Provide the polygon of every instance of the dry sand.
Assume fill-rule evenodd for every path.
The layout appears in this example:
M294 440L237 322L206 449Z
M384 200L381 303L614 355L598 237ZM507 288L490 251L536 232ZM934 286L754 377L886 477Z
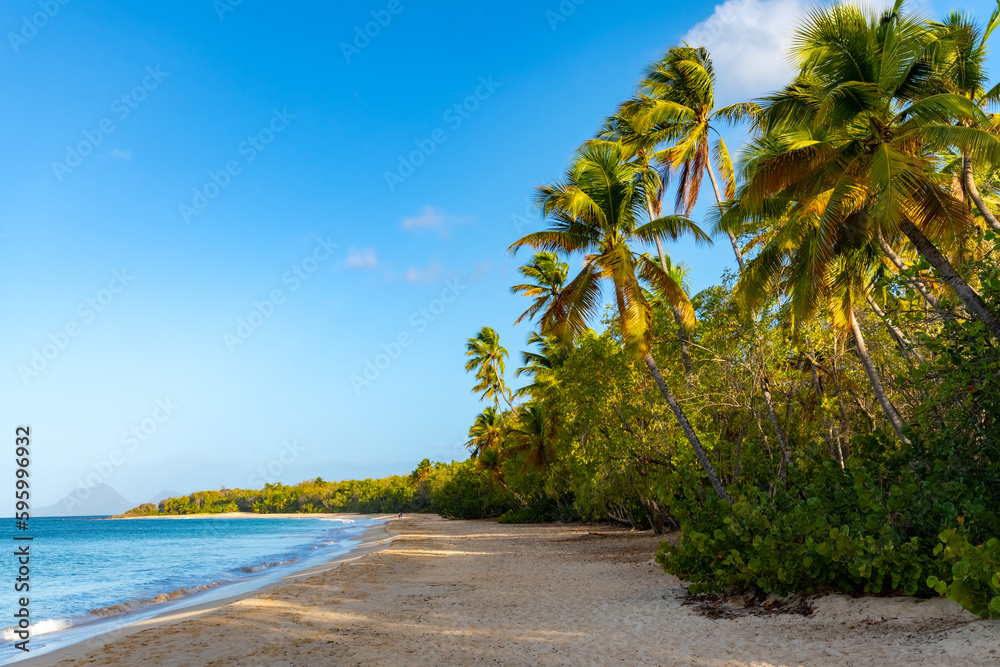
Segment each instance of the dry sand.
M681 582L650 563L659 538L651 534L580 525L507 526L485 521L445 521L433 516L413 516L386 525L397 534L392 546L231 603L159 620L147 629L133 628L28 661L32 665L251 665L284 666L341 665L691 665L716 667L786 665L1000 665L1000 621L979 621L946 600L823 598L813 601L814 614L709 618L687 604Z

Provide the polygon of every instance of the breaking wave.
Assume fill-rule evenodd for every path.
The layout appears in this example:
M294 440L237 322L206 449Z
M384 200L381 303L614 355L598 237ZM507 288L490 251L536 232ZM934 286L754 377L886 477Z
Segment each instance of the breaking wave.
M91 616L108 617L135 612L150 606L188 596L217 586L222 582L215 582L205 585L181 588L171 592L158 595L147 599L133 600L92 610L88 612Z
M32 624L29 628L32 637L49 633L56 632L72 627L73 623L68 619L48 619ZM20 639L15 633L15 628L11 627L7 627L2 630L0 637L4 641L16 641Z

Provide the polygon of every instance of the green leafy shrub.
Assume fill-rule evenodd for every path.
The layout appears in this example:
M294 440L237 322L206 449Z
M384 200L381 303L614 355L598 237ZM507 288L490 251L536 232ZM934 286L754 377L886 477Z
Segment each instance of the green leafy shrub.
M950 566L939 576L931 575L926 581L927 586L984 618L1000 618L1000 540L993 538L978 546L974 546L968 541L966 532L958 528L953 528L940 533L941 543L934 547L934 553L944 563Z
M471 461L455 465L455 473L434 492L431 510L446 518L473 519L497 515L510 507L510 501L491 487L487 475L481 471L477 471Z
M692 582L692 592L755 588L767 593L814 592L826 590L878 594L900 591L912 595L924 588L923 580L939 570L918 537L910 537L894 523L898 515L891 509L903 500L884 493L862 470L845 477L829 463L819 468L808 481L771 496L756 487L743 488L731 509L714 500L712 512L693 512L691 507L673 509L681 519L683 535L681 545L662 543L656 560L664 569ZM897 487L898 495L907 495Z
M518 524L541 523L552 521L554 517L554 509L548 504L538 504L527 508L519 509L512 509L507 511L498 518L498 523L513 524Z

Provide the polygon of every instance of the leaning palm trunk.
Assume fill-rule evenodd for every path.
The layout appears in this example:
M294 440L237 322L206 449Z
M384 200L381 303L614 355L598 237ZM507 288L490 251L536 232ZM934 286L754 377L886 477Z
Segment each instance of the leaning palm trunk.
M1000 319L993 313L980 296L958 273L951 264L915 224L907 220L900 223L900 228L920 253L940 275L951 288L962 302L968 311L982 322L996 339L1000 342Z
M902 432L904 424L898 412L891 402L882 384L880 376L867 349L864 338L857 321L852 307L849 313L850 325L856 344L858 353L875 394L882 409L901 441L906 444L911 443Z
M684 368L685 378L689 386L694 382L693 367L690 357L687 341L683 324L679 313L676 308L670 307L673 316L678 329L678 337L682 362Z
M692 447L698 460L717 494L731 503L733 502L718 477L693 427L667 385L652 355L647 352L644 356L644 360L653 378L674 414L684 433Z
M966 191L989 226L995 230L1000 232L1000 222L988 208L978 189L973 176L972 161L970 156L963 154L962 159L962 177L964 186Z
M944 310L940 305L936 297L928 291L923 282L916 278L906 278L908 284L921 294L927 304L940 316L944 318L949 318L952 316ZM910 268L904 263L902 259L885 240L880 230L876 239L879 245L882 250L901 274L907 271Z
M731 244L742 275L746 268L744 259L736 238L732 232L727 230L726 233L729 238ZM713 187L717 203L721 205L723 200L715 176L711 167L710 163L706 162L706 169L711 183Z

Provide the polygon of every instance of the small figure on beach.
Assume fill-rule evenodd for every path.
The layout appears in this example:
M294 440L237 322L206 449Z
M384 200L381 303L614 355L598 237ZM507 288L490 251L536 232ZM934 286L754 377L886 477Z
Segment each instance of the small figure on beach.
M403 513L401 512L399 512L398 517L400 519L404 518L403 517Z

